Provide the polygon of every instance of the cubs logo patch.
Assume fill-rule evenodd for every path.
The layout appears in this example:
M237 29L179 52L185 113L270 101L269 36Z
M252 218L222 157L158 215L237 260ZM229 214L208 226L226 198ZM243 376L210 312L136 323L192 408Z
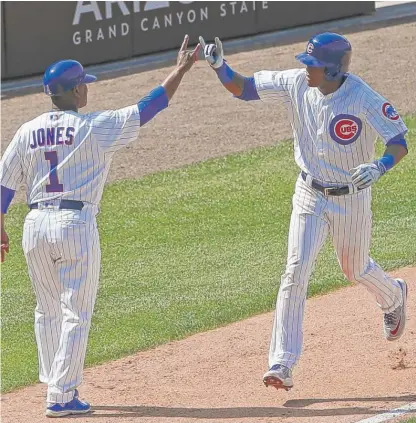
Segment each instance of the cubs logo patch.
M332 139L339 144L344 145L348 145L356 141L360 135L362 128L362 121L357 117L352 115L346 114L342 114L334 117L330 124L330 134Z
M395 109L391 104L386 102L386 103L383 104L382 108L382 112L385 117L389 119L394 121L399 119L399 115Z
M308 43L306 50L306 51L308 54L312 53L313 49L314 49L314 45L312 43Z

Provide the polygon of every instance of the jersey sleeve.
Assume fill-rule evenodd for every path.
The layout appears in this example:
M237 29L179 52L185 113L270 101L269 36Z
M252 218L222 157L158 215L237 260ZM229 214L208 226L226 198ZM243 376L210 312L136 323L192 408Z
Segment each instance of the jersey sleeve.
M24 177L23 170L23 165L21 157L19 153L20 141L20 137L22 132L22 128L20 128L15 135L13 139L8 146L5 151L1 159L0 164L0 185L12 190L16 190L22 182Z
M367 122L378 134L385 144L386 144L392 139L401 134L407 134L408 129L394 107L383 97L377 93L373 92L367 99L365 106L365 114Z
M291 94L293 87L297 84L299 77L304 71L300 69L292 69L294 70L276 71L271 71L265 70L257 72L254 75L255 85L260 99L265 102L286 101L291 98Z
M140 112L137 104L120 109L104 111L96 114L91 118L92 133L97 142L102 149L107 152L114 152L127 145L137 139L140 128Z

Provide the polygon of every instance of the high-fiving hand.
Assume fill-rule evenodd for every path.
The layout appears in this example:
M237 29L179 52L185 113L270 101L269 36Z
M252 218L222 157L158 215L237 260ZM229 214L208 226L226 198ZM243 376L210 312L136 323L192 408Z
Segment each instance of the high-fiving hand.
M184 72L186 72L190 70L192 66L198 58L198 54L201 47L199 43L194 50L186 50L188 45L189 37L188 35L185 35L183 42L177 56L177 67Z
M224 56L222 43L218 37L215 38L215 44L206 44L202 36L199 37L200 44L203 50L205 58L212 68L216 69L222 66L224 60Z

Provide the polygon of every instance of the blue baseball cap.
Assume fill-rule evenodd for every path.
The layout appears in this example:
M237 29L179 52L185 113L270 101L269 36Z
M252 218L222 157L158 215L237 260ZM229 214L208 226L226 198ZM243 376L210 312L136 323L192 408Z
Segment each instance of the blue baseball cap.
M72 89L81 84L87 84L97 80L96 76L90 74L86 74L82 66L78 61L72 60L63 60L54 63L48 67L44 74L43 80L44 92L50 96L58 96Z

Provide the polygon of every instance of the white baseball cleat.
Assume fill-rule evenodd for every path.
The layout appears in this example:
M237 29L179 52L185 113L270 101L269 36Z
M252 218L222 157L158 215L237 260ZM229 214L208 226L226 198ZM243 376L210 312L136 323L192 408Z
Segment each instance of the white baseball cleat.
M293 387L292 372L288 367L278 364L274 364L269 370L269 371L264 374L263 378L263 382L266 387L271 386L275 387L277 389L284 389L288 391Z
M402 291L402 301L401 305L397 307L394 311L384 314L384 334L386 339L390 341L394 341L399 339L402 335L404 331L406 322L407 290L407 285L405 281L401 279L396 279L400 286Z

